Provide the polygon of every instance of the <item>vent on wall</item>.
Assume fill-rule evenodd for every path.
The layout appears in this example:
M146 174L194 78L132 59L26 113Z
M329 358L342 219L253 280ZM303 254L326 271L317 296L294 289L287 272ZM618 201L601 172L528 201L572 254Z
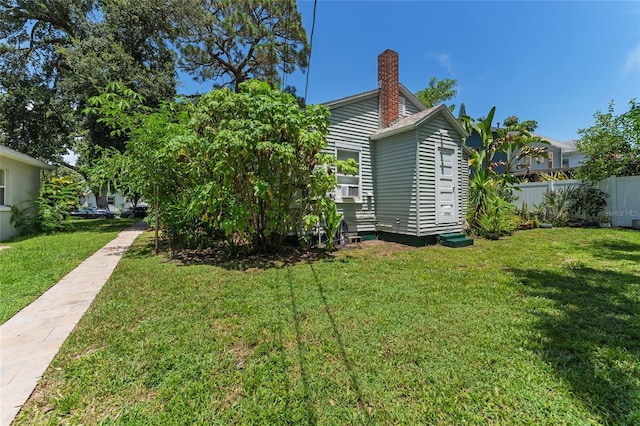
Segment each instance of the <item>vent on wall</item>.
M358 198L359 196L359 186L349 185L342 185L341 188L341 194L342 198Z

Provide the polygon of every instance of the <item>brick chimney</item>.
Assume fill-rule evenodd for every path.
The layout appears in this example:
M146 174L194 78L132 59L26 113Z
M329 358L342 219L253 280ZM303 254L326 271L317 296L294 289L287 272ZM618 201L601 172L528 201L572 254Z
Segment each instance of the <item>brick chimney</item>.
M392 50L388 49L378 56L378 84L380 88L380 106L379 104L381 128L386 128L400 117L399 104L399 78L398 74L399 60L398 53Z

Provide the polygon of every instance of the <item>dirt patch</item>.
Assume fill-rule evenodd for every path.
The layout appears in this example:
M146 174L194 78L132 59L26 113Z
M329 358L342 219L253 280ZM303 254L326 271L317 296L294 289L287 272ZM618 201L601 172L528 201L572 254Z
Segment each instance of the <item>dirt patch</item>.
M229 348L229 353L234 356L236 368L240 369L244 368L245 363L248 358L252 355L253 351L252 349L244 345L237 345Z

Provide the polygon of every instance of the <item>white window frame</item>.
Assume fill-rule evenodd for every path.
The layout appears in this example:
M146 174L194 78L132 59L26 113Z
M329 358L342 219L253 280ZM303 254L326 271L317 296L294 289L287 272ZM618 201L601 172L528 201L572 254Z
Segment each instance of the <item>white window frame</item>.
M6 206L6 195L7 197L6 184L7 174L5 169L0 169L0 206Z
M335 159L339 158L338 151L344 151L357 154L358 173L355 175L344 175L337 171L336 175L338 182L335 192L336 196L336 201L360 201L362 198L362 184L361 175L362 151L359 146L350 144L338 144L335 149ZM356 187L357 189L357 196L343 196L343 186ZM346 190L350 192L352 190Z
M547 168L549 169L553 169L553 162L554 156L552 151L548 151Z
M532 157L529 155L528 155L524 157L524 159L523 163L525 167L531 167L532 163Z

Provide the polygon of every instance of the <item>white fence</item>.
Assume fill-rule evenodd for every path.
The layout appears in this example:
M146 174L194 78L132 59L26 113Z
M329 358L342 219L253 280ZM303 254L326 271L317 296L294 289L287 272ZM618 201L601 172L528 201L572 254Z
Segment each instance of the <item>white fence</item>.
M598 183L595 187L609 194L605 214L611 217L612 226L632 227L632 220L640 220L640 176L617 177L613 176ZM561 181L535 182L518 185L521 190L513 193L520 198L513 203L520 208L525 200L530 209L541 203L545 192L557 191L567 187L577 186L582 182L579 180L565 180Z

